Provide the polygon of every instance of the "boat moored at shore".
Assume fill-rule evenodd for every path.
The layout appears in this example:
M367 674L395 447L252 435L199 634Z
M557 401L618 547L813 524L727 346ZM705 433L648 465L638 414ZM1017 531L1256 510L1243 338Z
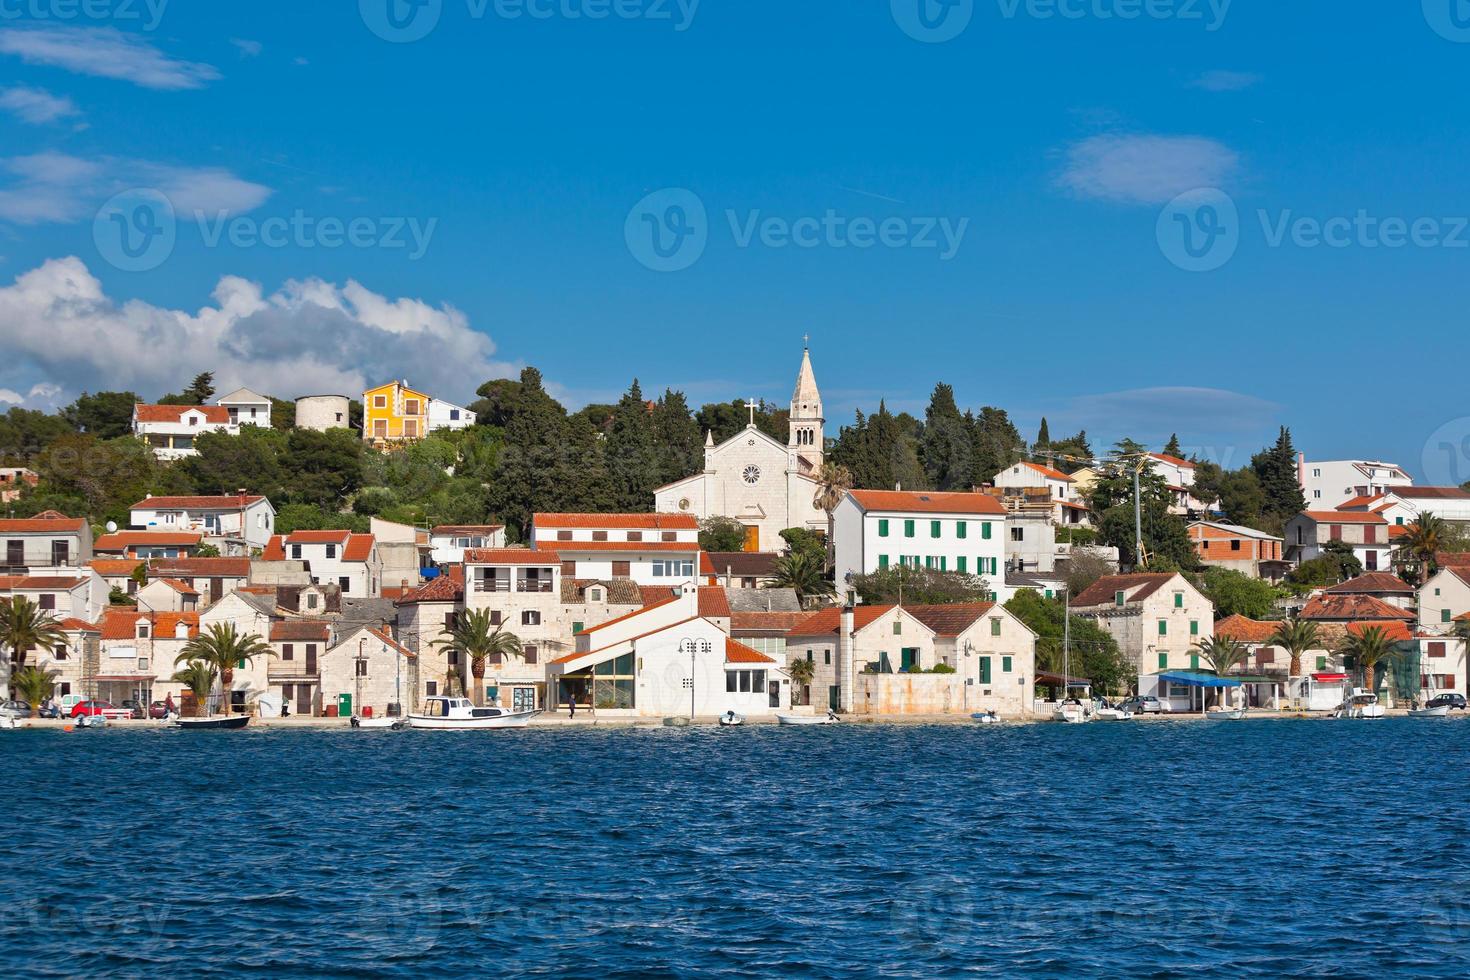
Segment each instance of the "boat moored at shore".
M446 730L468 730L518 728L527 726L533 717L540 714L540 710L510 711L497 707L477 707L466 698L446 697L431 697L426 699L424 712L408 715L408 726L415 729Z

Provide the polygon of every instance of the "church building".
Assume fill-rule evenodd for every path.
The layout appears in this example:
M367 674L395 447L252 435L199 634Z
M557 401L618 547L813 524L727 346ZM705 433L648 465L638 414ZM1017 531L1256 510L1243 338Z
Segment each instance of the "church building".
M778 532L795 526L826 533L827 515L813 503L820 489L815 478L822 465L824 449L824 419L820 393L817 387L808 350L804 351L790 410L788 442L784 445L758 429L754 422L754 402L747 406L751 411L751 423L741 432L717 446L707 431L704 471L655 490L655 511L691 515L697 518L724 516L737 520L746 527L745 551L783 551L787 547Z

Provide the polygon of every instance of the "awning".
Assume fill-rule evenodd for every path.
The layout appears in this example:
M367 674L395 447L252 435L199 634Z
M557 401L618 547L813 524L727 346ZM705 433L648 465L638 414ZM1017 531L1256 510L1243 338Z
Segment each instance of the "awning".
M1348 679L1348 675L1344 673L1313 673L1311 676L1314 681L1320 683L1336 683L1344 681Z
M1038 671L1035 680L1037 684L1059 686L1065 682L1068 688L1088 688L1092 686L1092 682L1088 679L1076 677L1065 677L1059 673L1044 671Z
M1188 672L1165 672L1157 675L1159 679L1178 684L1204 688L1233 688L1241 686L1241 682L1237 680L1224 678L1214 675Z

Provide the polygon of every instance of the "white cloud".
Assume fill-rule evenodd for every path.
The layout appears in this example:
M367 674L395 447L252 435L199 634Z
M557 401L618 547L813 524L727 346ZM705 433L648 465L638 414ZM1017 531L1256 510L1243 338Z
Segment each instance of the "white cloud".
M1190 82L1190 86L1213 92L1228 92L1244 90L1258 84L1263 77L1256 73L1221 70L1211 70L1203 73Z
M116 193L133 188L154 188L167 197L182 218L198 210L213 216L221 211L241 213L259 206L270 196L270 188L243 179L222 168L209 167L195 168L110 157L86 159L52 151L20 157L0 158L0 170L13 177L0 193L0 220L24 225L70 222L90 218L105 201Z
M1175 137L1152 135L1099 135L1080 141L1069 148L1067 165L1058 182L1079 196L1130 204L1161 204L1186 191L1206 187L1219 187L1236 174L1239 168L1239 156L1228 147L1209 138L1190 136Z
M22 86L0 89L0 109L9 112L25 122L38 125L54 122L68 117L80 115L80 110L70 98L54 95L42 89Z
M247 39L231 38L230 43L236 47L240 52L242 58L251 58L259 56L262 52L263 48L261 42Z
M517 366L495 360L492 338L472 329L465 314L449 305L432 306L422 300L384 297L351 280L342 286L316 279L292 280L267 296L260 285L232 275L221 279L213 292L213 304L193 312L156 306L137 300L120 303L110 298L80 258L52 259L0 289L0 344L11 361L2 374L12 393L26 386L53 385L49 398L64 391L70 398L82 390L134 390L149 398L174 390L200 371L214 371L220 391L243 385L281 397L320 392L360 393L369 384L400 377L450 400L471 400L475 388L489 378L513 376Z
M0 54L15 55L29 64L60 68L74 73L127 81L142 87L163 90L196 89L222 76L210 65L179 60L165 54L146 39L108 27L48 26L0 29Z

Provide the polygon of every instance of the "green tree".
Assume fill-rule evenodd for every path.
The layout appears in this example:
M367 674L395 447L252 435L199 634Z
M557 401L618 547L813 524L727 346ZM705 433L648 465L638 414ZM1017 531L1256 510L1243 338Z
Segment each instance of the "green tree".
M1234 570L1216 566L1206 567L1199 583L1202 590L1214 604L1217 617L1222 618L1233 615L1239 615L1258 620L1271 619L1276 613L1276 601L1282 597L1282 592L1269 583Z
M1051 448L1051 441L1047 419L1044 415L1041 419L1037 436L1035 441L1032 446L1033 455L1040 455Z
M1217 676L1225 677L1248 659L1248 649L1236 640L1226 637L1210 637L1200 642L1198 648L1200 657ZM1216 689L1217 704L1223 702L1224 694L1223 689Z
M55 441L74 432L73 426L62 416L15 407L0 415L0 454L13 465L29 465L29 461Z
M99 439L113 439L131 434L134 406L142 400L134 391L103 391L92 394L84 392L70 405L62 409L59 413L75 431L89 434Z
M222 557L219 548L212 544L201 544L195 552L194 557L203 558L215 558Z
M196 455L185 459L179 464L199 492L207 494L232 494L241 489L266 496L274 501L282 500L287 474L280 463L287 446L287 435L272 428L245 426L236 435L220 431L205 432L195 438Z
M1268 640L1269 645L1281 647L1288 652L1290 659L1288 677L1302 677L1302 657L1310 650L1324 648L1318 625L1310 620L1293 619L1283 622Z
M630 388L619 401L605 443L604 460L611 482L614 506L617 510L634 512L646 510L652 505L653 491L658 485L662 473L657 450L653 414L635 378Z
M1171 435L1170 439L1163 449L1162 454L1178 458L1184 458L1184 452L1180 443L1177 433Z
M279 431L288 432L295 428L296 405L294 401L268 396L271 404L271 426Z
M936 385L926 412L920 448L920 454L928 487L942 491L968 488L972 485L974 440L970 428L957 408L951 386L941 383Z
M54 654L66 648L67 640L56 619L25 596L0 596L0 644L9 654L11 686L10 696L14 698L16 678L26 667L28 654L33 650Z
M692 414L683 393L667 389L653 410L652 421L657 451L656 486L663 486L700 471L703 467L703 442L701 429Z
M1345 657L1353 660L1355 670L1362 679L1364 687L1372 692L1378 689L1376 670L1379 665L1395 659L1401 655L1395 643L1381 626L1370 626L1362 630L1349 632L1340 650Z
M833 582L828 578L822 560L814 560L809 553L793 551L778 557L774 563L771 587L794 589L798 599L804 603L809 598L836 594Z
M1026 450L1025 442L1005 411L994 407L987 406L982 408L978 417L971 416L973 446L971 484L977 486L988 484L1002 471L1020 460Z
M234 670L248 665L258 658L267 658L273 656L272 648L256 633L241 634L233 623L213 624L189 640L176 658L175 666L191 661L199 661L212 667L218 674L222 688L223 714L227 716L232 713L231 694Z
M779 535L786 543L790 552L800 552L808 555L818 562L825 562L827 553L825 536L805 528L794 527L782 530Z
M1400 542L1398 551L1406 571L1410 573L1412 578L1421 584L1438 572L1437 554L1446 549L1448 526L1447 521L1432 513L1426 512L1419 515L1414 523L1407 526L1403 538Z
M1336 584L1361 575L1364 570L1361 562L1354 553L1351 545L1342 541L1328 541L1322 547L1322 554L1315 558L1304 562L1287 574L1287 583L1305 587L1318 587Z
M962 573L899 566L853 577L851 585L867 604L903 603L909 605L934 605L990 601L994 592L988 582L982 578Z
M745 550L746 530L744 525L733 518L722 516L711 516L700 520L699 542L701 549L707 552L739 552Z
M827 518L827 531L825 539L825 571L830 572L835 563L835 510L853 487L853 474L845 467L832 461L824 461L816 476L817 490L813 499L813 506L823 511Z
M279 507L274 527L278 534L286 535L299 530L347 530L362 534L370 528L367 515L342 513L338 511L325 509L315 504L290 503Z
M339 509L362 485L364 452L361 438L350 429L334 429L323 432L297 428L287 433L285 451L280 460L283 472L289 474L288 497L289 502L312 504L322 508Z
M1259 481L1265 500L1263 516L1285 522L1306 509L1306 500L1300 483L1297 453L1292 443L1290 430L1283 426L1274 445L1263 450L1252 458L1252 467Z
M217 672L213 666L201 660L192 660L184 667L176 671L170 678L172 682L181 684L192 694L194 702L202 712L206 712L213 693Z
M28 665L12 677L12 686L19 697L30 705L30 717L36 717L42 702L51 697L55 689L56 679L61 675L56 671Z
M487 663L500 663L507 657L522 655L524 645L518 636L505 630L504 626L492 626L490 610L485 609L469 609L460 613L447 637L435 643L461 654L462 664L468 664L475 683L470 699L477 705L482 704L485 691L484 681Z
M803 657L789 657L788 670L792 683L792 705L801 705L809 703L810 687L815 675L815 666L814 662Z
M1129 687L1137 672L1124 656L1113 637L1091 620L1073 614L1070 618L1070 645L1071 676L1088 678L1098 690L1116 692ZM1061 599L1048 599L1031 589L1020 589L1004 606L1037 635L1038 667L1059 672L1063 669L1064 603Z

